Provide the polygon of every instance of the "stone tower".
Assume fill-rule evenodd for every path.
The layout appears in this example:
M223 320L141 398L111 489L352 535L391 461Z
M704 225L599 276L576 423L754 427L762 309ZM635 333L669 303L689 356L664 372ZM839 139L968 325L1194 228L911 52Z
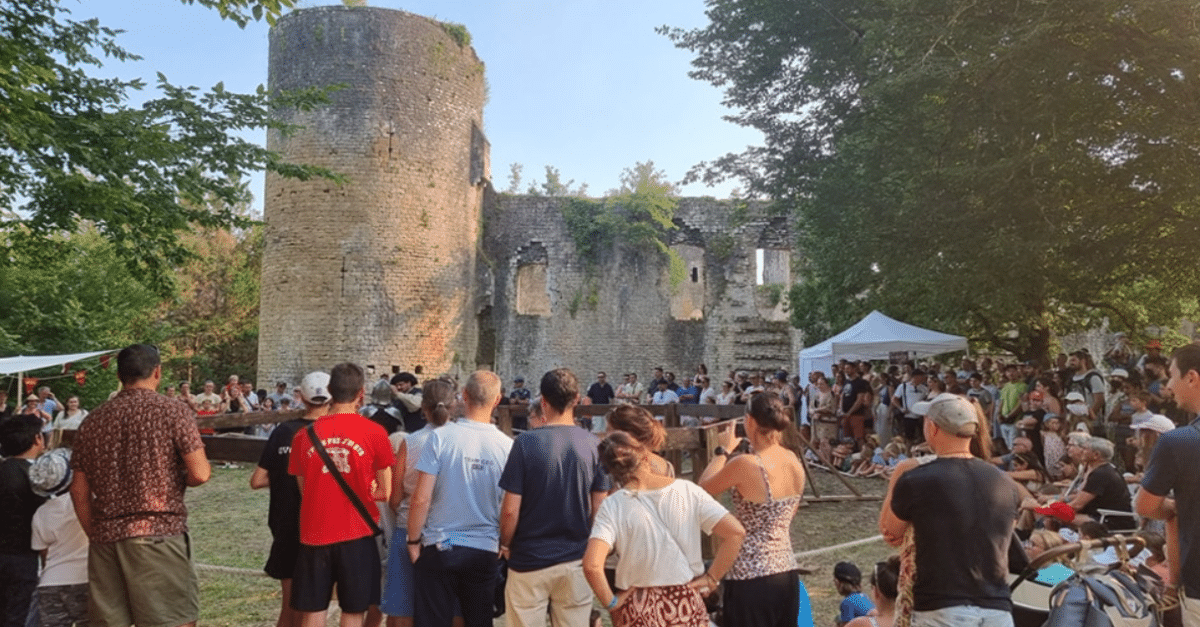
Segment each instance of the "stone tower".
M462 27L391 9L335 6L299 10L282 17L271 31L269 78L271 91L339 85L329 104L310 111L287 111L283 120L301 127L289 135L271 131L266 144L289 162L326 166L347 178L342 186L325 180L301 181L268 175L265 188L266 243L263 258L258 372L261 381L297 381L307 372L347 360L374 366L376 375L420 367L428 375L474 368L478 334L475 307L477 250L483 190L488 174L488 145L482 133L482 110L485 99L484 70Z

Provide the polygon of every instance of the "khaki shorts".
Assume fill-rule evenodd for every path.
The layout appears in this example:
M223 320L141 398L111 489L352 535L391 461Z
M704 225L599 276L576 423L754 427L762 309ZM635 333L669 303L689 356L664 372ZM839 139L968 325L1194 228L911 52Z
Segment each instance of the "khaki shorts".
M131 538L108 544L92 543L89 549L89 614L92 627L108 626L175 627L196 621L199 613L199 590L197 576L192 563L190 539L186 533L175 536Z

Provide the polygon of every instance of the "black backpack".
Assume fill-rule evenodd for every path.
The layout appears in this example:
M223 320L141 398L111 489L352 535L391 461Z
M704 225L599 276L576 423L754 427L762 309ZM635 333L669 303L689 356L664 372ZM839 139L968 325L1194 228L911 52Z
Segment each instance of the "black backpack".
M1090 382L1094 378L1100 379L1101 383L1100 389L1104 390L1104 380L1101 374L1093 370L1088 372L1083 379L1077 380L1072 378L1067 384L1067 392L1078 392L1083 395L1087 404L1091 405L1093 401L1093 387Z

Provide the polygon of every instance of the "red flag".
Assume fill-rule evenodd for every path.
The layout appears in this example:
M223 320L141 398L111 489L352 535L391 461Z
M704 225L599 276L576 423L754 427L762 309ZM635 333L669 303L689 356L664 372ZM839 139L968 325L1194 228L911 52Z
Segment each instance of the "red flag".
M79 370L74 373L75 380L79 386L83 386L86 382L86 370Z
M24 382L25 394L32 394L39 380L37 378L29 377L25 377Z
M110 354L100 355L100 364L102 368L107 369L109 368L110 360Z

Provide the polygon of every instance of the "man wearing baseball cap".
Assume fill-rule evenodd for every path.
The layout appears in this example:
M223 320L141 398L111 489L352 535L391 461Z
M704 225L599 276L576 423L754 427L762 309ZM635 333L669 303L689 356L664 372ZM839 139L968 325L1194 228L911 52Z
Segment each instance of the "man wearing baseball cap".
M269 488L268 524L273 539L264 573L281 583L281 609L278 624L293 625L299 623L299 614L291 608L291 586L300 546L300 511L301 493L296 479L288 470L290 452L295 434L327 413L330 396L328 389L330 378L326 372L314 371L305 376L300 385L301 398L305 411L304 416L281 423L272 430L258 463L250 479L251 489Z
M983 423L979 410L964 397L946 393L912 408L925 416L924 433L937 458L905 460L893 475L880 515L880 529L886 541L898 547L911 526L916 546L916 577L913 587L914 600L913 627L955 624L995 627L1012 627L1012 604L1006 580L1009 546L1021 498L1014 483L995 466L970 454L970 442Z

